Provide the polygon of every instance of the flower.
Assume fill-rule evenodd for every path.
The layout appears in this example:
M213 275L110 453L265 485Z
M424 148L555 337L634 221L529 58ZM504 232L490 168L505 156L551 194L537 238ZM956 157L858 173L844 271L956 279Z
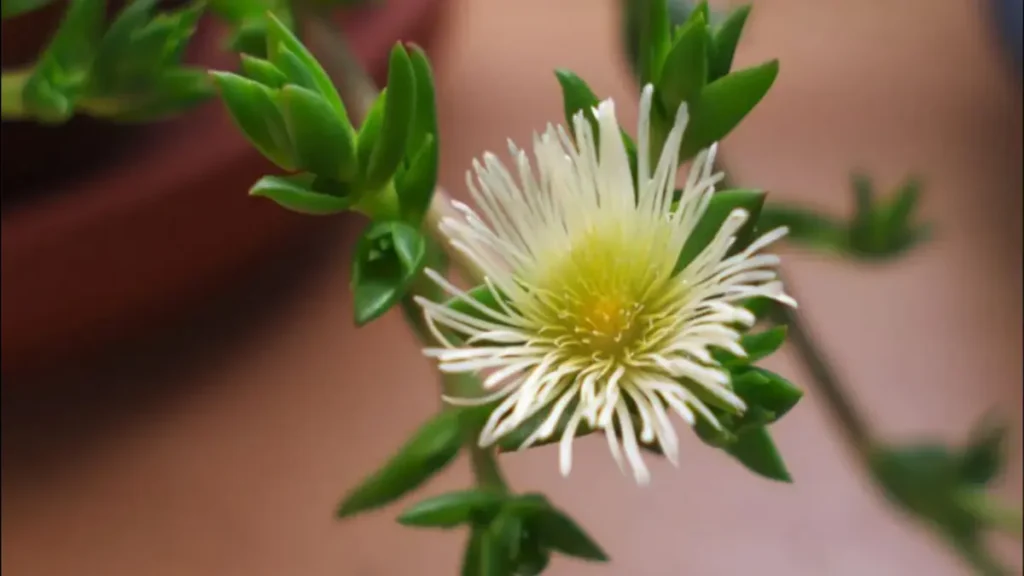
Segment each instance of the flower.
M758 253L785 233L785 228L769 232L735 254L728 253L748 214L742 209L733 210L705 249L680 271L676 269L679 255L706 210L722 174L713 174L714 146L696 156L677 204L673 200L679 147L689 119L685 103L679 109L652 175L648 157L653 87L646 86L641 95L636 190L611 99L596 107L597 135L581 112L574 117L575 143L560 125L533 139L536 173L526 154L509 143L518 174L518 182L494 155L487 153L467 176L468 186L486 221L465 204L455 204L462 218L447 218L440 223L452 246L478 267L497 305L485 306L432 271L427 273L464 306L462 310L420 298L427 323L443 346L424 350L445 373L484 372L483 387L492 393L481 399L446 398L451 403L498 403L478 437L482 446L491 445L543 410L547 416L520 448L549 439L568 418L558 444L561 474L570 472L572 442L581 423L605 433L611 453L623 471L627 462L639 484L650 480L640 452L640 443L657 445L673 464L678 464L678 440L670 415L674 414L692 426L698 416L719 427L719 422L701 397L744 411L746 405L731 389L729 374L711 356L713 347L744 357L738 328L751 327L756 318L741 305L744 300L761 295L793 306L776 275L777 256ZM453 343L441 330L458 337Z

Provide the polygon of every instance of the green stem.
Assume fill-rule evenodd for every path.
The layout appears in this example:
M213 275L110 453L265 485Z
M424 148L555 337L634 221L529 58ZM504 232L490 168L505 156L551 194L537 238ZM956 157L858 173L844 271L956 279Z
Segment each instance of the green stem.
M873 445L873 437L865 420L855 407L846 390L847 386L843 384L810 333L801 316L797 311L787 306L774 306L772 313L775 320L788 327L788 339L808 371L814 384L824 400L827 408L838 423L848 443L866 465ZM788 293L795 298L792 290L792 284L784 282Z
M7 119L22 119L28 116L22 96L25 85L32 73L32 69L3 72L0 76L0 117Z
M307 40L312 48L317 49L319 60L341 91L352 118L356 120L363 118L379 94L378 89L356 60L343 39L338 36L333 27L317 17L310 17L305 22ZM483 422L467 422L464 431L466 449L470 456L471 467L477 486L507 491L494 448L482 448L477 441ZM433 337L425 327L420 308L412 299L417 294L434 300L439 296L433 282L421 276L401 303L407 322L423 342L434 345ZM466 374L446 375L442 377L444 394L457 397L470 398L480 396L481 387L477 378ZM440 218L451 205L441 189L435 192L433 203L425 224L436 245L447 249L449 241L439 229ZM446 253L444 260L452 259L461 272L472 278L479 276L479 272L466 264L459 254Z

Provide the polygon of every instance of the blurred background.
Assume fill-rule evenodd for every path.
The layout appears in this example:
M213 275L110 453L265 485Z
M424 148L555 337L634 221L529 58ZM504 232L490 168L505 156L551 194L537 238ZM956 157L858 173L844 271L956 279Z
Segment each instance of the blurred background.
M2 571L14 576L453 574L460 558L461 537L397 527L394 508L339 524L330 514L339 497L393 450L440 402L430 366L396 312L357 332L352 322L346 258L362 224L357 218L302 219L244 194L265 168L213 102L185 119L125 136L86 126L59 133L3 124ZM1022 316L1022 126L1019 36L1007 47L1021 4L959 0L848 1L774 0L756 2L737 59L740 66L778 57L782 73L768 97L721 147L733 180L838 214L850 213L849 171L864 169L884 191L914 173L926 182L922 216L937 225L937 239L896 262L869 267L792 250L783 255L809 323L875 425L892 439L958 441L991 408L1012 422L1011 459L998 491L1019 503L1021 494ZM773 428L796 484L775 484L754 476L694 439L684 440L681 471L656 462L652 487L639 489L616 471L601 439L582 440L572 478L558 476L555 452L545 448L504 457L511 482L521 490L542 489L604 545L614 562L600 567L555 558L549 573L560 575L729 575L747 573L853 576L968 573L938 541L885 505L854 462L812 390L791 416ZM601 95L615 96L624 125L635 125L636 89L621 47L620 6L616 0L388 0L379 13L340 20L371 70L379 71L386 48L398 37L426 43L436 67L442 128L442 183L458 197L471 159L561 119L561 98L552 68L572 68ZM461 460L425 491L432 494L466 485L469 469ZM799 384L807 379L785 349L768 366ZM4 21L4 60L33 39L12 40L29 25ZM220 63L215 28L196 41L199 58ZM1019 567L1020 547L1004 542L1005 557Z

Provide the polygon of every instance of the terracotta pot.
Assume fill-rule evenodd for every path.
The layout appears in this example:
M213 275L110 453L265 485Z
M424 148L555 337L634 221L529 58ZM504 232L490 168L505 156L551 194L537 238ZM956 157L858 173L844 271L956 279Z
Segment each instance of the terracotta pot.
M0 359L4 376L30 373L37 368L122 339L138 337L199 302L214 287L239 278L239 272L260 259L269 248L323 225L324 221L293 215L264 201L251 200L244 192L258 177L274 169L247 144L216 101L173 121L140 127L125 140L130 146L122 154L94 157L104 163L87 172L66 171L70 179L52 182L45 194L34 195L31 202L5 203L2 215L2 293L2 337ZM348 12L338 20L354 50L378 79L385 75L388 50L398 38L429 47L443 0L390 0L381 7ZM235 56L220 50L220 29L205 24L195 42L200 62L218 68L233 68ZM68 155L104 146L88 139L77 141L71 153L54 146L45 157L52 172L65 172Z

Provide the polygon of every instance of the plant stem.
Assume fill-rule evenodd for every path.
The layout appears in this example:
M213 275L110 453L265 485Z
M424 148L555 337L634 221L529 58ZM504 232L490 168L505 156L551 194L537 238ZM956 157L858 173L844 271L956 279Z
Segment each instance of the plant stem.
M868 458L874 442L870 429L861 413L856 409L848 393L848 387L841 380L827 359L825 354L816 343L798 311L787 306L772 306L772 316L774 320L788 327L788 339L793 345L817 389L821 393L827 408L839 424L844 437L865 466L869 465ZM788 293L799 301L793 293L792 283L786 282L780 270L779 275ZM723 188L732 188L732 183L723 178L719 186ZM725 173L729 173L719 155L718 168Z
M873 442L873 438L863 417L855 407L843 384L810 333L801 316L797 311L787 306L774 306L771 313L775 319L788 327L789 340L793 345L800 359L810 374L812 380L825 401L826 406L840 426L841 430L851 447L866 465ZM792 291L792 284L784 281L788 293L796 299Z
M306 36L311 48L315 50L321 63L338 88L353 120L361 122L379 95L379 91L342 39L330 25L318 17L312 16L304 20ZM450 240L441 228L441 220L457 214L444 190L437 186L424 225L434 242L446 252L445 256L455 264L459 272L471 279L482 281L482 273L474 263L457 250L450 250ZM483 423L467 420L464 430L466 448L468 452L475 481L478 486L504 491L507 489L493 448L481 448L477 441ZM408 323L424 343L435 344L431 335L422 322L420 308L412 299L418 294L428 297L436 296L430 288L432 282L426 278L420 278L401 303ZM481 387L477 377L465 374L444 374L442 378L444 394L457 397L472 398L480 395Z

